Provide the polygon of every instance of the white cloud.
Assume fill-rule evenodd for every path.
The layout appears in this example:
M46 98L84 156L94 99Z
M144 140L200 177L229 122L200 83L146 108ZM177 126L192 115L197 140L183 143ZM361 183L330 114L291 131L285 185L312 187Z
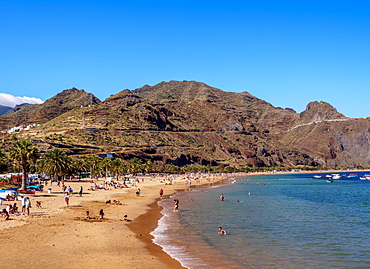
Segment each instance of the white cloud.
M34 104L40 104L44 102L41 99L33 97L26 97L28 96L19 97L4 93L0 93L0 105L6 106L14 108L17 105L25 103Z

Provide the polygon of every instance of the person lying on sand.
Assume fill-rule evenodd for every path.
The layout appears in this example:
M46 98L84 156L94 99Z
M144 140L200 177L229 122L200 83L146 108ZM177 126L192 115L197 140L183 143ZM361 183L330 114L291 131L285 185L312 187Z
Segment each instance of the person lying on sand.
M128 219L128 215L124 215L124 217L123 221L131 222L133 220Z

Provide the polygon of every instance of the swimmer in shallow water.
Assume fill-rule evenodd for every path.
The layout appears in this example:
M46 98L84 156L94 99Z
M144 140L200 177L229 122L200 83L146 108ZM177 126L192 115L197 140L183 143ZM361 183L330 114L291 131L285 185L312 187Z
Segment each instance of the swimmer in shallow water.
M222 234L226 234L227 233L226 230L221 227L219 227L219 232Z

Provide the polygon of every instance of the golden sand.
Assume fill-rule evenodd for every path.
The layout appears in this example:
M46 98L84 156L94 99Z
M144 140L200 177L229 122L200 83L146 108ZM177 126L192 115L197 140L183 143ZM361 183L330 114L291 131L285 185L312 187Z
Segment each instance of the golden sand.
M88 190L93 184L88 180L77 182L65 182L66 186L71 186L75 193L70 198L69 207L65 204L63 190L55 184L46 186L44 192L36 192L36 196L29 196L32 202L31 215L12 215L10 220L0 219L0 264L2 268L79 268L83 267L92 268L183 268L180 263L170 257L158 246L152 243L152 237L149 233L154 230L160 217L160 209L156 202L159 197L160 188L164 189L164 198L167 198L178 190L186 188L184 178L172 176L172 185L167 184L163 177L156 177L151 182L147 176L142 183L143 177L138 177L140 182L136 187L129 184L130 188L104 190L100 189L94 191ZM193 181L193 186L212 183L221 180L223 176L214 176L210 178L202 177L197 182ZM84 193L81 198L76 193L81 185L84 189ZM99 219L99 212L102 208L104 212L104 219ZM5 208L8 203L13 205L14 201L4 202L0 208ZM41 201L42 208L36 208L36 201ZM90 212L91 219L85 219L86 211ZM138 187L142 190L140 196L135 195ZM128 219L133 221L123 221L124 215L128 215ZM18 207L21 208L21 202L17 201ZM104 183L103 178L97 184ZM48 194L48 188L53 189ZM111 203L105 202L111 199ZM113 200L119 201L114 204Z

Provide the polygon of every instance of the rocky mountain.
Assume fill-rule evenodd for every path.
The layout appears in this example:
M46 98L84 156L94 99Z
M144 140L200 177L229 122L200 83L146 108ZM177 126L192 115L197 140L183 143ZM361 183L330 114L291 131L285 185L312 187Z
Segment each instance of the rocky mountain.
M124 90L100 102L90 94L76 89L67 90L48 100L38 107L27 106L11 113L13 119L43 124L19 135L32 138L47 147L62 147L71 154L92 154L113 153L123 158L139 157L144 160L151 160L159 164L172 163L176 165L195 164L228 166L279 166L294 167L298 166L349 167L359 166L370 167L370 146L369 139L370 121L366 119L348 119L329 104L324 102L313 102L308 104L305 111L298 113L291 109L278 108L245 92L241 93L225 92L202 83L191 81L170 81L151 86L146 85L133 91ZM94 100L92 107L87 105L87 100ZM80 100L72 105L71 100ZM4 115L0 120L4 123Z
M65 90L51 98L41 104L32 104L19 106L15 107L13 111L1 117L0 118L0 129L8 129L14 126L36 124L41 124L46 122L57 117L62 114L70 110L83 106L88 106L96 104L100 102L100 100L90 93L88 93L83 90L79 90L75 88Z
M13 108L11 107L0 105L0 116L3 115L4 115L10 112Z

